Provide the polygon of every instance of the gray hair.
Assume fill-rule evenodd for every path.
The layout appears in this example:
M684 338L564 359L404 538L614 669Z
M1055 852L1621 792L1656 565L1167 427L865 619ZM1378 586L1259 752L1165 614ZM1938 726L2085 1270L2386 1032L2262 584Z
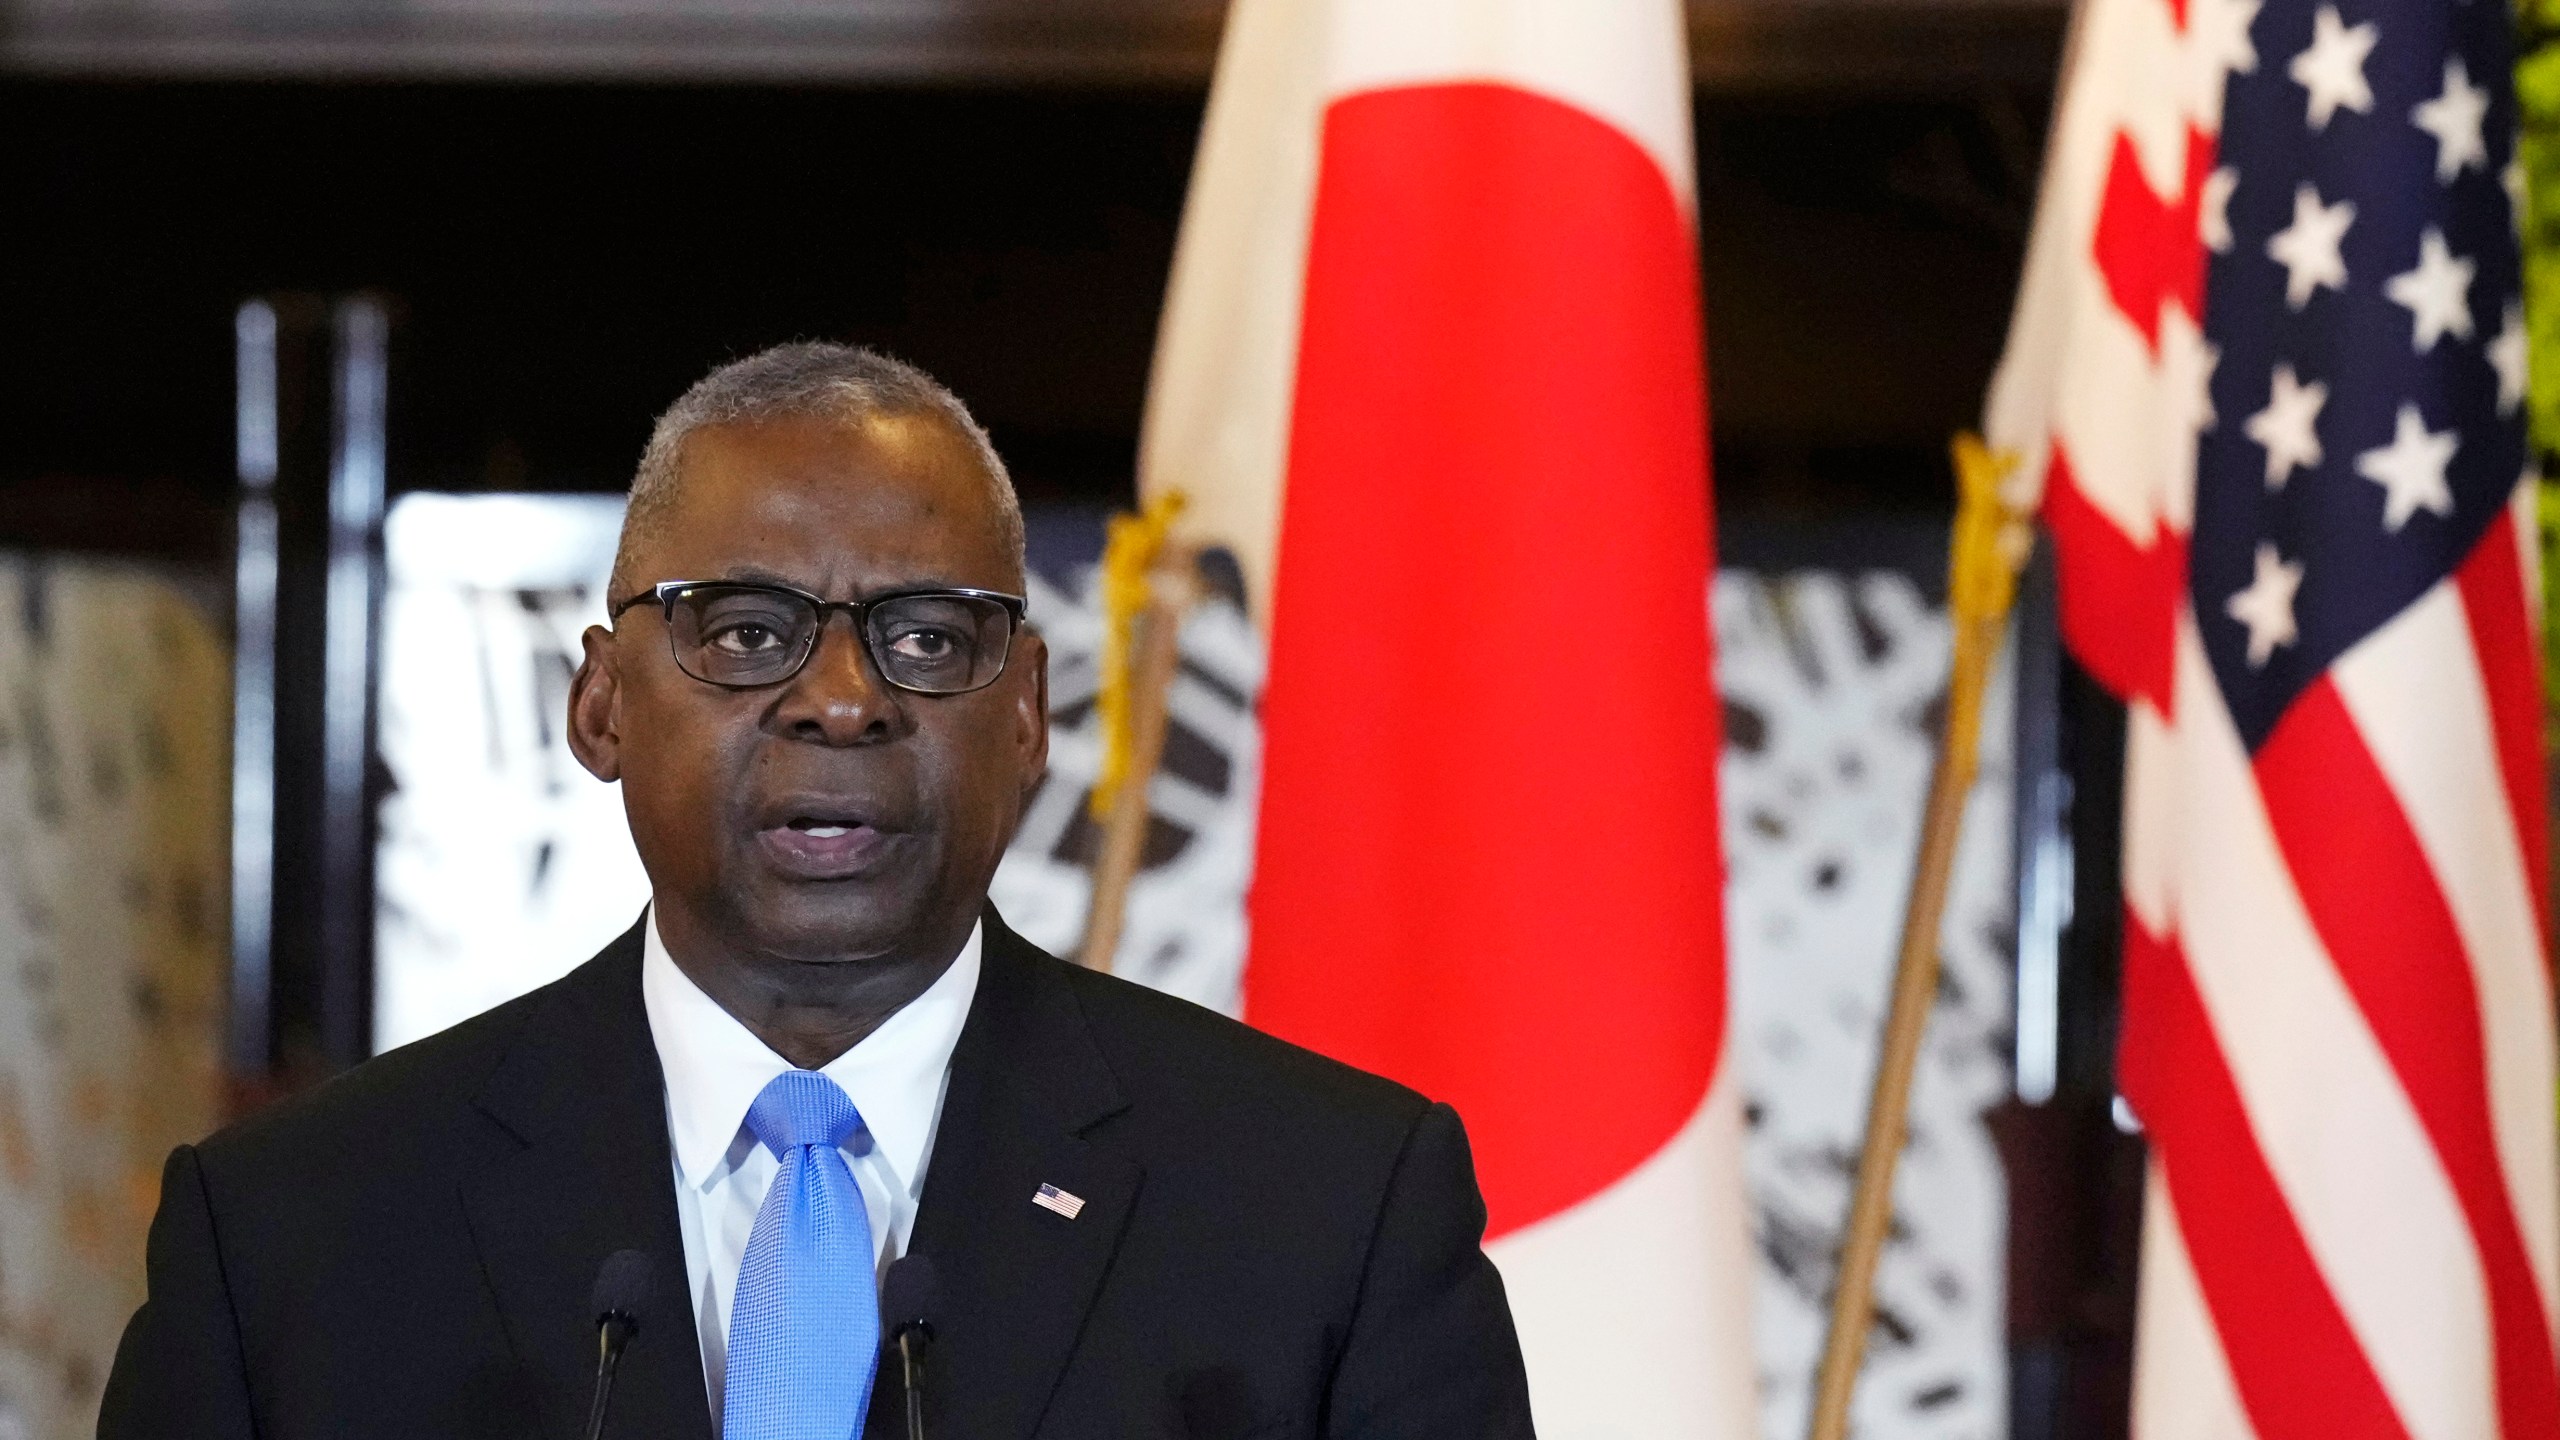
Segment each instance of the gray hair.
M625 586L637 541L653 533L675 506L682 448L693 432L706 426L794 417L829 417L857 422L876 417L930 416L947 423L972 451L986 476L1003 538L1017 566L1025 556L1024 524L1017 495L1006 468L986 432L956 395L917 367L865 347L819 342L781 344L718 367L693 385L658 417L632 483L614 568L616 591Z

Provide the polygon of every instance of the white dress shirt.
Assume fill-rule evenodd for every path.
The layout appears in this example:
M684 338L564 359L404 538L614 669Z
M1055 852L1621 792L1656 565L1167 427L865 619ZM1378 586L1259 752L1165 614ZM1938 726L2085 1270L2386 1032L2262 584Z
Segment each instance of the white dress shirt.
M706 994L675 965L660 936L652 907L646 927L643 979L645 1009L665 1079L678 1215L715 1433L723 1415L727 1325L744 1249L779 1164L744 1125L750 1105L772 1079L793 1067ZM980 973L982 927L974 927L958 956L939 980L855 1046L820 1069L851 1098L865 1125L843 1148L869 1216L878 1274L907 1250L947 1084L949 1062L973 999Z

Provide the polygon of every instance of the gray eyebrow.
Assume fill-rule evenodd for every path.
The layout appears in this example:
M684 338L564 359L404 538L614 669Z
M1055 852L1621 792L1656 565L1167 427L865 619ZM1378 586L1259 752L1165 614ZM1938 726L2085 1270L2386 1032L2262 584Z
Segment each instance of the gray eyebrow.
M790 577L752 565L743 565L721 576L690 579L682 583L707 586L726 584L772 586L826 599L819 589L801 583ZM856 594L852 599L858 601L920 591L956 590L961 591L984 589L961 581L933 576L906 579Z

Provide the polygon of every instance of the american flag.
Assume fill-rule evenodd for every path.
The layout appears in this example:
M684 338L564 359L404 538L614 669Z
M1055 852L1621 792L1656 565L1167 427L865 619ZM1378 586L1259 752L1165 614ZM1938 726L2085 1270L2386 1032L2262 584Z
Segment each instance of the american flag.
M2009 349L1986 408L1989 439L2018 456L2021 499L2038 499L2059 553L2064 636L2084 665L2127 702L2124 1091L2151 1138L2133 1423L2137 1437L2560 1437L2554 1314L2560 1279L2560 1137L2555 1137L2553 992L2545 950L2543 788L2527 457L2508 13L2496 0L2083 0Z

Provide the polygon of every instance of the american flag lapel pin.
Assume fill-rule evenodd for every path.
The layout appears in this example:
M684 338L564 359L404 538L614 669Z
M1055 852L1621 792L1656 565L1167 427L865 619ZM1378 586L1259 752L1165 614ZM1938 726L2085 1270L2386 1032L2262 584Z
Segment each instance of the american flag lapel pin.
M1033 1203L1068 1219L1074 1219L1086 1205L1084 1199L1050 1184L1042 1183L1033 1197Z

